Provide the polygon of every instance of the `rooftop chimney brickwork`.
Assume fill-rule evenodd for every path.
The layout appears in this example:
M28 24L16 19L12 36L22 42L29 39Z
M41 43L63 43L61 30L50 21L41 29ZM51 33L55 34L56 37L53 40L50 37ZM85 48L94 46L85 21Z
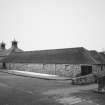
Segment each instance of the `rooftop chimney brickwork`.
M18 47L17 44L18 43L15 39L13 42L12 40L12 47L17 48Z
M3 41L0 46L2 50L5 50L5 43Z

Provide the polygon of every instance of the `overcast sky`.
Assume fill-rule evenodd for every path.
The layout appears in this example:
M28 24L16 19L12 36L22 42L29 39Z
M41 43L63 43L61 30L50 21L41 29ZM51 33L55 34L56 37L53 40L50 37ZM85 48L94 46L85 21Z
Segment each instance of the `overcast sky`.
M105 50L105 0L0 0L0 41L4 41L7 45L6 46L8 49L11 45L11 41L15 38L19 43L19 47L24 50L33 50L48 49L61 48L80 47L84 47L90 50L99 50L97 51Z

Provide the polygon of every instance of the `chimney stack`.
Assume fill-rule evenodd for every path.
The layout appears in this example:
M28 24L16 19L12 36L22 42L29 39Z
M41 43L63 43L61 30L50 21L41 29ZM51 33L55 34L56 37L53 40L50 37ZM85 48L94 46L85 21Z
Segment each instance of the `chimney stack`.
M17 48L18 47L17 44L18 42L14 39L12 42L12 46L13 48Z
M0 46L2 50L5 50L5 44L2 40L2 42Z

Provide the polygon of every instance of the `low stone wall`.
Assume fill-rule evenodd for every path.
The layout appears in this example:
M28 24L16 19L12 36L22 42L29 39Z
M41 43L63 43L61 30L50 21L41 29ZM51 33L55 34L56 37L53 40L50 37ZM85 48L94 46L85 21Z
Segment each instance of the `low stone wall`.
M65 64L34 64L30 63L32 64L24 63L7 63L9 64L5 64L7 65L7 69L17 70L28 71L32 72L43 73L55 75L65 76L70 77L74 77L79 74L81 73L81 65L77 65Z
M93 65L92 68L93 70L92 71L93 73L97 73L101 71L101 66L99 65Z
M72 84L75 85L79 85L88 84L95 83L96 79L94 75L92 74L90 74L88 75L75 78L72 79Z
M104 64L102 68L101 69L101 65L92 65L92 74L87 75L74 78L72 78L72 84L79 85L88 84L95 83L97 81L97 77L95 75L100 73L100 72L105 70L105 66Z

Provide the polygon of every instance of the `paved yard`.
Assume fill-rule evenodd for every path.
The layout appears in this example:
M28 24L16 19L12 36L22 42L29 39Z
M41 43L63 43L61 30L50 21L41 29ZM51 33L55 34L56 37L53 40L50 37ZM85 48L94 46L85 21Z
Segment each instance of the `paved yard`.
M46 80L36 78L24 77L18 76L0 72L0 105L105 105L105 94L99 94L93 91L93 90L97 88L97 85L77 86L73 86L71 85L69 80L67 81Z

